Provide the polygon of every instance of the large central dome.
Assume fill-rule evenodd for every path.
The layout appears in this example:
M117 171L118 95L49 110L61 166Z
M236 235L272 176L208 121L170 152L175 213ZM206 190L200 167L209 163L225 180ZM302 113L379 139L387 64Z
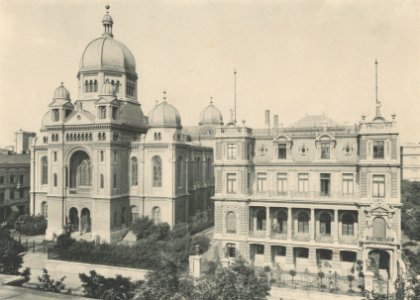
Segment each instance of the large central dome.
M99 70L105 70L125 72L135 74L136 72L135 60L133 55L129 49L123 44L117 41L112 37L108 35L105 35L94 40L88 44L83 53L80 63L80 71Z
M89 43L83 52L80 63L80 71L115 71L128 73L132 75L136 75L136 66L134 57L130 50L123 44L113 38L112 28L113 22L112 18L107 11L102 21L104 28L104 32L102 37L96 39ZM109 6L106 7L108 10Z

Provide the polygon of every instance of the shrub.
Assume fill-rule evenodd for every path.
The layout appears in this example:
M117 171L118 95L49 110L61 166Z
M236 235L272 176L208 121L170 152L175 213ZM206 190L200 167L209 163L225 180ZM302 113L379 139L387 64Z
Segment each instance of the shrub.
M102 299L132 299L134 295L134 291L136 287L140 282L136 283L132 283L129 278L118 275L114 278L106 278L103 276L98 274L92 269L89 276L83 273L79 274L79 277L82 282L83 292L85 297L91 298Z
M57 246L60 251L70 248L74 243L75 241L75 239L71 238L70 234L62 234L58 236L57 241Z
M47 270L43 267L43 273L41 277L38 277L39 284L38 288L41 290L50 292L59 293L66 288L64 282L65 276L58 280L51 279L50 275L49 275Z
M15 222L15 228L22 234L31 236L32 235L38 235L45 234L45 233L47 226L47 220L42 215L32 216L27 215L23 215L19 217L18 217L16 221Z

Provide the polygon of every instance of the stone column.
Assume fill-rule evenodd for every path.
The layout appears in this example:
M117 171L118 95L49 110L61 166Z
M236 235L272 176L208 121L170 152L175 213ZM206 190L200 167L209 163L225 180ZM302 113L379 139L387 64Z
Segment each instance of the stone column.
M266 207L266 227L265 236L266 238L270 238L271 232L271 220L270 211L270 207Z
M312 207L310 210L310 221L309 225L310 239L312 241L314 241L315 237L315 219L314 209Z
M293 230L292 225L293 227L292 218L292 208L289 207L288 210L287 228L287 239L290 240L292 239L292 232Z
M332 233L333 235L333 241L334 243L338 243L339 237L339 227L338 214L338 210L334 210L334 221L333 225L334 225Z
M269 243L265 243L264 246L264 261L265 265L269 265L271 268L272 263L271 246Z

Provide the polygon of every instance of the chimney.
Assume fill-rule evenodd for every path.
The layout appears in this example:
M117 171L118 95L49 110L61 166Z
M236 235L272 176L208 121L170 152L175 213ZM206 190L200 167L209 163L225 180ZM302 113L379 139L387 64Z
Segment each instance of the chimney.
M265 110L265 127L269 129L270 127L270 110Z
M276 130L277 129L279 124L278 121L278 115L276 115L278 114L274 115L273 120L273 126Z

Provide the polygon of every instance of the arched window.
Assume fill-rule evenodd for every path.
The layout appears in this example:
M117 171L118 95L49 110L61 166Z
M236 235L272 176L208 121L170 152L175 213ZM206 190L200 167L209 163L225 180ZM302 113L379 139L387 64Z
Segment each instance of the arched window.
M97 80L94 80L93 86L94 90L94 92L97 92L98 90Z
M113 188L116 189L117 187L117 175L118 174L114 173L113 180Z
M102 151L100 151L100 161L103 162L104 160L104 152Z
M330 235L331 233L331 218L330 214L323 212L320 216L320 234L323 235Z
M102 173L100 176L100 188L103 189L104 187L104 176Z
M256 229L259 230L265 230L266 228L266 213L265 209L259 209L256 214Z
M118 81L116 82L115 91L117 93L119 93L120 82Z
M226 216L226 231L229 233L236 233L236 214L233 212L228 212Z
M386 238L386 223L383 217L376 217L373 221L373 237L374 239L383 240Z
M158 207L154 207L152 210L152 219L155 224L156 224L160 223L161 213L160 208Z
M48 216L48 203L45 201L44 200L41 204L41 215L45 217L43 218L46 218L47 220Z
M308 233L309 231L309 217L307 213L305 212L300 212L298 215L298 232L301 233Z
M354 221L353 216L349 213L345 213L342 217L342 235L351 236L355 235L354 234Z
M133 186L137 186L138 184L138 162L136 157L132 157L131 160L131 185Z
M88 91L88 82L86 79L85 82L84 89L87 94Z
M58 177L56 173L54 173L53 178L54 187L57 187L58 183Z
M91 173L90 158L85 152L81 151L76 151L72 156L70 162L70 177L71 179L70 186L74 188L80 186L91 186Z
M153 172L153 186L156 187L161 187L162 185L162 162L160 157L159 156L155 156L152 158Z
M183 186L183 158L182 156L178 156L178 158L176 162L176 185L179 189L180 188Z
M48 184L48 159L45 155L41 160L41 184Z
M288 217L286 212L282 210L277 212L273 227L274 231L278 233L286 233L287 231L287 223Z

